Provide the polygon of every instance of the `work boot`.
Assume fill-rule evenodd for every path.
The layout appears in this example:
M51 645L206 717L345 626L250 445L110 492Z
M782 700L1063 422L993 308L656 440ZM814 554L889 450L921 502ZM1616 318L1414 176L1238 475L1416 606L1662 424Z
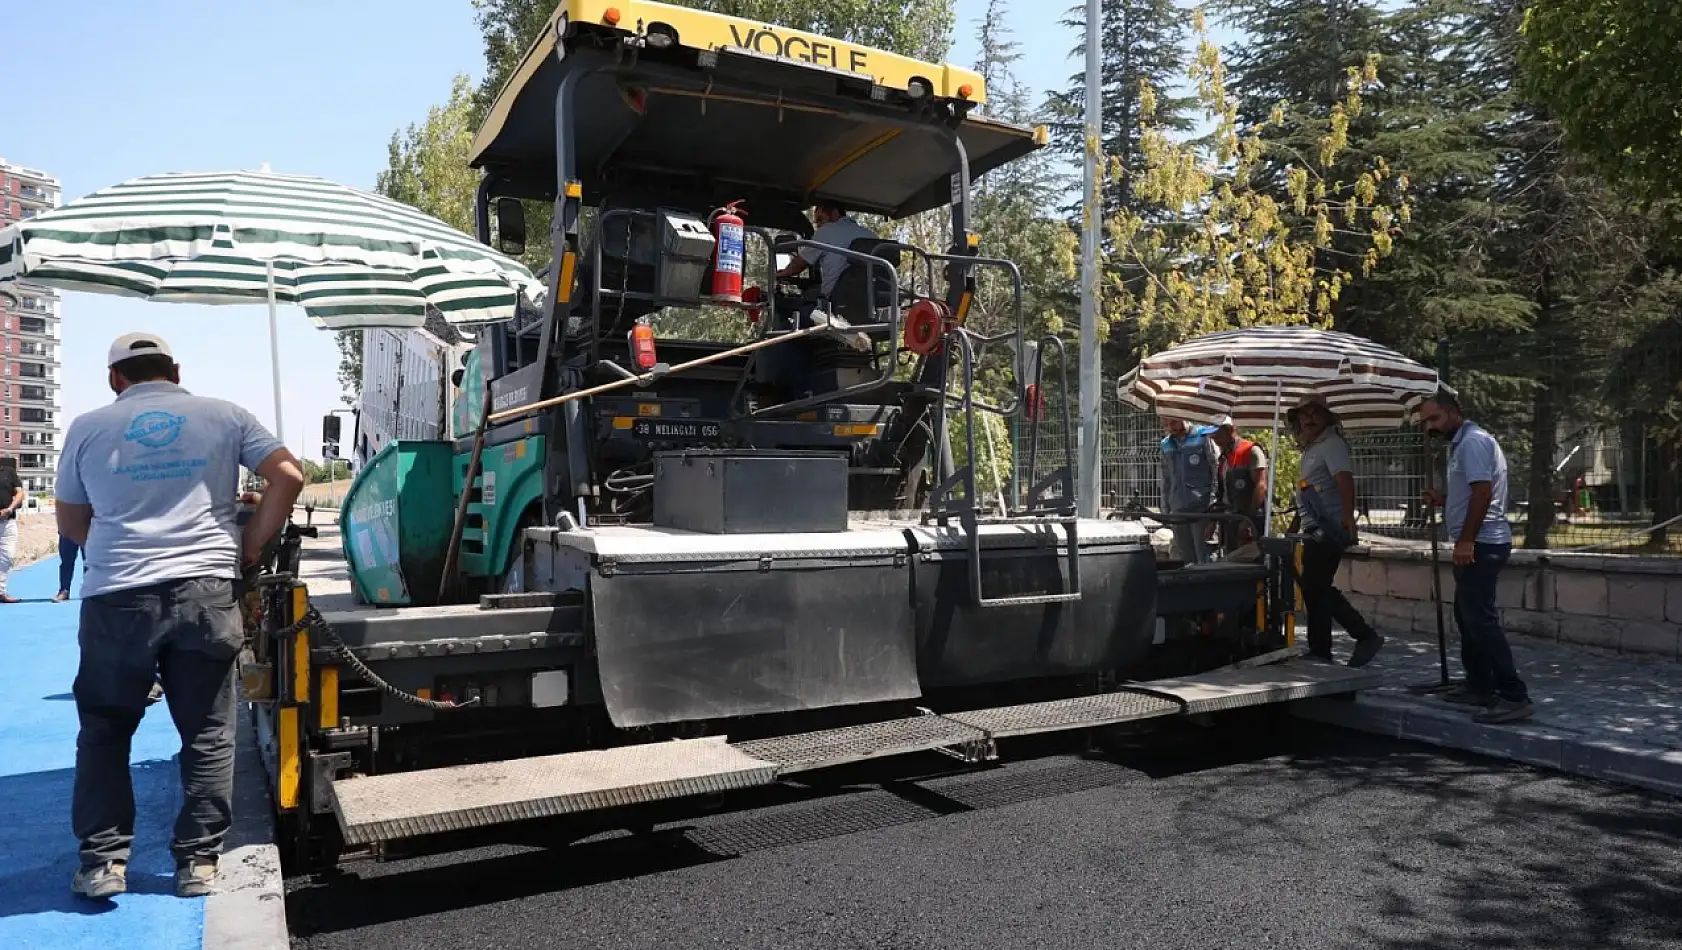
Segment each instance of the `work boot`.
M1474 722L1486 724L1502 724L1516 722L1530 718L1534 712L1533 704L1527 700L1520 702L1498 697L1492 704L1472 716Z
M72 879L72 892L89 900L108 900L126 891L126 862L110 862L105 864L79 870Z
M1493 694L1462 685L1448 692L1440 694L1439 698L1446 702L1455 704L1487 708L1495 702L1496 698Z
M1335 663L1333 656L1329 650L1323 652L1321 651L1311 650L1304 654L1306 659L1313 661L1329 664Z
M62 603L68 601L70 598L70 592L68 591L60 590L53 598L53 602L58 603Z
M213 892L217 871L217 864L215 860L204 858L195 858L179 866L174 879L177 897L188 898L208 896Z
M156 704L164 698L164 692L161 683L155 680L148 694L146 702L148 706Z
M1358 668L1366 666L1376 655L1382 647L1385 641L1383 637L1375 634L1357 642L1348 661L1348 666L1352 668Z

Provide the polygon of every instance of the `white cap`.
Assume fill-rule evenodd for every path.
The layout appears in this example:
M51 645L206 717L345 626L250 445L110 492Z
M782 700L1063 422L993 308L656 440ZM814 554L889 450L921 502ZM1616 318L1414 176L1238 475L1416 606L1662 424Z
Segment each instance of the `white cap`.
M1213 424L1216 428L1233 427L1234 423L1233 418L1229 415L1221 415L1215 419Z
M169 346L162 338L154 334L144 333L129 333L120 337L112 343L108 353L108 366L113 366L122 361L139 356L160 355L173 359Z

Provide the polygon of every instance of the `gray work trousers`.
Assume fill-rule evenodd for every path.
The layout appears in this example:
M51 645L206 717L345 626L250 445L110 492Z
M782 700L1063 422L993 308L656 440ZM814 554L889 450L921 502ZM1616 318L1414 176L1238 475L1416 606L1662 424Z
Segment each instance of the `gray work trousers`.
M134 834L135 806L129 770L130 743L147 707L154 679L161 678L168 709L183 743L179 759L184 804L176 820L171 848L178 865L194 858L216 859L231 821L236 714L236 664L244 633L231 579L195 578L99 595L82 600L79 635L80 663L73 690L80 722L72 810L73 831L80 840L82 867L128 860Z

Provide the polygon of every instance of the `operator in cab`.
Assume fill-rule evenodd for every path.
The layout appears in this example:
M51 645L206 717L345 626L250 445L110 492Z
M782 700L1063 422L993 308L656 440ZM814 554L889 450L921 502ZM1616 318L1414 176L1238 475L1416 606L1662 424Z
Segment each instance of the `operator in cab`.
M812 214L817 226L811 239L816 242L842 248L850 248L852 242L861 238L878 239L877 233L857 222L842 205L833 201L823 200L815 203ZM792 257L789 264L780 270L778 276L785 279L797 277L813 266L817 268L820 298L828 300L842 275L852 262L843 255L810 247L802 247Z

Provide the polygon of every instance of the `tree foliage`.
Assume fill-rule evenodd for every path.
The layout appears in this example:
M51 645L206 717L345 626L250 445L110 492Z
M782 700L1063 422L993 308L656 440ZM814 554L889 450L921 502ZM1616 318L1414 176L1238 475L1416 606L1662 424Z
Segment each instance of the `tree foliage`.
M1176 93L1173 88L1184 80L1189 59L1189 17L1173 0L1113 0L1103 5L1100 26L1100 74L1101 78L1100 147L1115 165L1128 173L1107 177L1103 191L1103 215L1107 220L1125 208L1141 214L1147 213L1131 190L1134 179L1145 174L1147 158L1142 142L1145 127L1142 108L1146 89L1154 90L1156 98L1152 119L1156 128L1174 134L1188 133L1194 128L1193 113L1198 104L1194 97ZM1083 161L1085 146L1085 69L1072 75L1068 90L1053 92L1045 103L1053 147L1074 161ZM1084 37L1085 7L1073 9L1063 25ZM1084 41L1070 55L1075 61L1084 61Z
M1682 95L1682 17L1670 0L1537 0L1525 12L1518 54L1525 92L1550 110L1565 130L1573 151L1602 173L1648 198L1682 198L1682 127L1677 111Z
M1373 156L1346 179L1334 174L1349 147L1349 126L1363 115L1365 93L1377 80L1376 57L1343 69L1342 94L1322 119L1279 102L1261 122L1244 121L1229 91L1220 52L1207 38L1201 15L1197 18L1198 50L1189 73L1212 131L1208 148L1181 142L1155 120L1155 90L1146 86L1141 97L1141 147L1145 156L1144 171L1134 179L1133 193L1163 208L1187 226L1170 229L1126 208L1106 222L1114 251L1141 262L1156 261L1139 291L1125 284L1111 284L1112 312L1135 316L1146 342L1164 343L1226 328L1276 324L1329 324L1342 289L1355 277L1368 275L1392 249L1395 236L1411 215L1406 176L1394 175L1383 157ZM1297 137L1311 127L1315 132L1311 145L1297 145L1272 135L1287 128ZM1284 184L1278 198L1267 187L1275 178ZM1111 175L1129 174L1112 162Z
M450 95L445 103L431 108L425 120L393 134L388 147L388 165L376 178L375 192L414 207L467 234L475 233L473 206L479 175L467 165L475 132L473 86L468 76L458 75L453 78ZM359 395L362 375L362 334L359 329L336 334L341 356L338 376L348 398L354 402Z

